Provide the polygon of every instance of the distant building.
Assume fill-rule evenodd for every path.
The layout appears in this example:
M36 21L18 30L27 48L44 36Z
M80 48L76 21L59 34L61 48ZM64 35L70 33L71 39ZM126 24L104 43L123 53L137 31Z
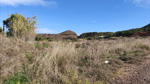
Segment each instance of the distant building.
M104 36L103 36L99 36L97 37L104 38Z

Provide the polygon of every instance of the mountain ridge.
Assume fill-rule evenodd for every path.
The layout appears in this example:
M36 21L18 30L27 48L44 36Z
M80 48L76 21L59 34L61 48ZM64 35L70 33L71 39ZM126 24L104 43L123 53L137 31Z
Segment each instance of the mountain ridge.
M37 34L38 38L43 39L52 39L57 40L68 39L79 38L94 39L108 38L115 37L119 37L121 36L126 37L130 37L145 36L150 36L150 24L147 25L140 28L135 28L127 30L120 31L114 32L92 32L82 33L82 34L78 36L74 31L69 30L56 34Z

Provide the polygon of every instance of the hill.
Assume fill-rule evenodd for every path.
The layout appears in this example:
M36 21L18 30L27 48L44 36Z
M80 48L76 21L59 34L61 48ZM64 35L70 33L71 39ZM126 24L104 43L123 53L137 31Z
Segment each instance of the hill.
M45 40L43 39L52 40L58 40L71 39L69 40L76 39L78 37L76 33L72 31L68 30L69 31L65 31L61 33L57 34L37 34L36 40Z
M111 32L87 32L89 33L84 33L79 36L78 38L82 38L91 39L97 39L105 37L106 38L114 36L115 33Z
M64 35L76 35L77 37L77 35L74 31L69 30L65 31L59 34Z
M150 24L147 25L141 28L132 29L123 31L119 31L114 34L117 36L148 36L149 34L150 28Z
M135 33L132 35L133 37L142 36L150 36L150 30L149 30L145 32L139 32Z
M52 40L60 40L69 39L71 40L75 38L75 39L78 38L84 38L89 40L96 39L106 38L117 37L123 36L124 37L130 37L145 36L150 36L150 24L147 25L143 27L139 28L138 28L127 30L115 32L94 32L82 33L79 37L74 31L68 30L58 34L38 34L36 38L36 40L45 40L43 39Z
M121 37L119 36L128 37L143 36L150 36L150 24L147 25L143 27L139 28L138 28L127 30L115 32L90 32L81 34L78 38L94 39L106 38L115 37Z

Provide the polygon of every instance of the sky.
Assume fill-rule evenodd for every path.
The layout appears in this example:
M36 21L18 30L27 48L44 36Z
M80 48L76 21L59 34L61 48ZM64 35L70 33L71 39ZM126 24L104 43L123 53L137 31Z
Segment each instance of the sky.
M17 14L22 14L26 17L33 17L33 15L37 15L38 28L36 31L37 33L41 33L56 34L67 30L71 30L76 32L79 35L86 32L113 32L131 29L134 28L138 28L146 25L150 23L150 0L0 0L0 25L2 28L3 21L9 17L9 15L19 13Z

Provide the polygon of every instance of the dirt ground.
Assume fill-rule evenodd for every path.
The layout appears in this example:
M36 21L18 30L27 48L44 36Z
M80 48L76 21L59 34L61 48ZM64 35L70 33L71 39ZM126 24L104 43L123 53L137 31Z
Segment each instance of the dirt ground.
M113 82L109 83L112 84L150 84L150 56L148 56L144 63L141 65L134 66L130 65L129 65L124 68L127 68L125 69L129 71L125 72L124 71L124 76L123 74L117 78L114 79Z

